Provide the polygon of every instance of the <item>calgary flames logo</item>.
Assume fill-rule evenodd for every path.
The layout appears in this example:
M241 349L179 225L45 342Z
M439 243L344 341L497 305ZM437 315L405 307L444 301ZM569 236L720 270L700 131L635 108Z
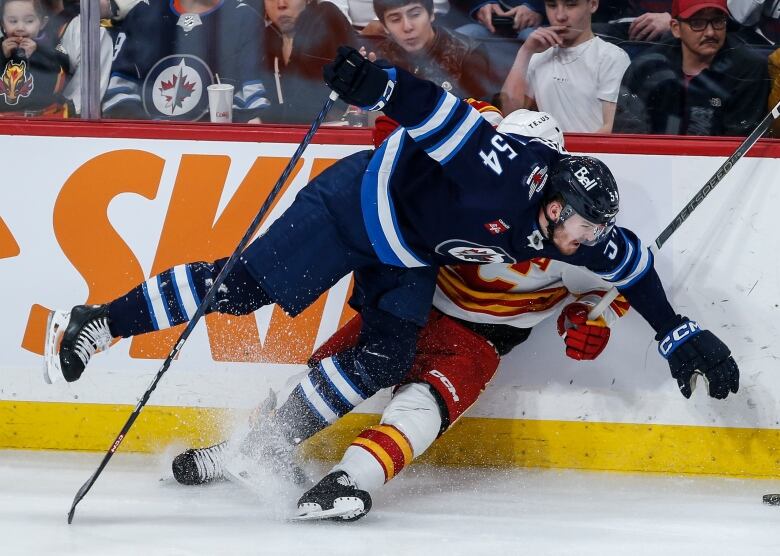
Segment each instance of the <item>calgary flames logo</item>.
M21 98L29 97L34 88L34 81L33 76L27 73L26 61L15 62L9 61L6 65L0 80L0 95L4 96L6 104L11 105L16 105Z

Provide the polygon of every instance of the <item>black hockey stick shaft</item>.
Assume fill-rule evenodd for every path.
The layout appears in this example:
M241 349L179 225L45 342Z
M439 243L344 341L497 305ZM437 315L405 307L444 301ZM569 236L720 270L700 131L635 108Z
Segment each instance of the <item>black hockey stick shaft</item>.
M337 98L339 94L332 92L288 163L277 182L271 191L236 248L216 278L192 317L172 348L150 385L146 390L94 473L82 486L76 494L68 515L68 524L72 523L77 504L84 498L124 439L171 363L176 357L198 322L205 313L217 291L228 275L251 240L293 169Z
M656 239L655 244L656 248L660 249L696 208L714 189L728 173L737 161L741 159L769 129L774 121L780 116L780 103L778 103L763 119L746 139L742 142L731 156L721 165L707 182L675 217Z
M755 144L769 129L775 120L780 117L780 103L779 101L754 129L751 133L724 162L704 185L666 227L656 239L651 247L652 251L657 252L680 227L696 208L712 191L717 186L733 167ZM589 312L588 318L594 320L599 317L619 294L618 289L613 286Z

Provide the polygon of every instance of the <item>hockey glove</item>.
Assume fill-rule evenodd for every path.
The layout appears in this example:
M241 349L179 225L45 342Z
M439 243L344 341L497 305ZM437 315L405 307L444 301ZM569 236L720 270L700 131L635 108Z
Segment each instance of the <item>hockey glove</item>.
M338 48L338 54L333 62L325 65L323 69L324 80L332 90L338 93L343 101L369 111L381 111L389 101L396 85L395 67L383 67L366 59L354 48L343 46Z
M588 320L588 313L592 307L583 303L571 303L564 308L557 321L558 332L564 339L566 346L566 356L576 360L593 360L603 351L607 344L610 336L610 329L602 317L595 320Z
M697 378L701 375L705 380L710 396L719 399L727 398L729 392L737 393L739 385L739 371L736 363L731 356L729 348L710 331L701 329L698 324L678 314L664 333L659 333L654 337L659 343L658 349L661 355L668 360L672 376L677 380L680 391L686 398L690 398L695 387Z

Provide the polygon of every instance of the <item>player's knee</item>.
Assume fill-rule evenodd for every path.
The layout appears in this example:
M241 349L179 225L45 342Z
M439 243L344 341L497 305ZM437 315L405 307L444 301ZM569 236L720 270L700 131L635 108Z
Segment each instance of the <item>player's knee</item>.
M270 303L270 299L257 281L250 275L241 262L237 262L233 267L223 282L218 288L212 301L206 313L217 312L239 316L249 314ZM216 278L228 259L224 258L211 262L200 262L190 263L186 265L191 281L191 285L196 291L199 299L203 299L211 288Z
M399 387L383 413L381 423L385 425L390 425L400 430L412 446L414 457L421 455L436 439L441 429L442 421L440 406L428 383L410 383Z
M407 342L401 341L394 345L389 342L384 346L360 347L356 353L356 362L358 370L366 374L374 384L377 390L399 384L409 371L411 367L414 355L415 342Z
M379 311L364 311L363 325L356 352L356 361L362 369L380 389L399 384L411 367L415 352L419 328L416 324Z

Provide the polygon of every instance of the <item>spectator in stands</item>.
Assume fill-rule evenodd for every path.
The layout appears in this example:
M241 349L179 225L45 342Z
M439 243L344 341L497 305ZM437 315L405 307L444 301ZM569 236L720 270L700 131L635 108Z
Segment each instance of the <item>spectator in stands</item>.
M104 117L194 121L208 118L208 98L206 87L217 80L234 86L233 122L259 122L262 110L269 105L262 78L261 53L262 37L265 31L263 20L259 12L243 2L226 2L222 0L178 0L174 2L157 1L136 3L122 23L122 32L116 42L114 63L102 107Z
M361 34L371 36L383 36L386 32L384 27L374 9L372 0L327 0L338 6L341 11L350 22ZM450 4L448 0L434 0L434 13L441 18L450 12Z
M485 47L473 40L462 36L436 24L432 0L374 0L375 11L386 30L389 37L377 45L377 55L395 65L406 69L419 77L430 80L458 97L464 98L471 97L484 100L493 96L498 91L498 85Z
M67 54L69 61L69 74L70 78L64 90L64 95L70 102L69 111L76 115L81 115L81 90L82 80L81 57L81 16L77 15L67 25L60 42L60 49ZM99 92L101 100L106 91L110 74L113 54L113 42L105 27L101 25L99 32L100 50L99 62L100 66ZM105 20L112 18L111 0L99 0L100 17Z
M0 76L0 112L29 116L67 117L67 112L62 94L68 66L67 56L56 50L56 38L45 32L48 18L40 0L3 0L0 6L0 18L3 34L0 57L2 72Z
M317 115L330 92L322 78L322 67L334 57L339 45L354 44L356 36L349 22L333 3L307 0L265 0L265 14L270 23L266 31L263 52L263 62L267 75L268 96L272 105L263 113L263 121L269 123L310 123ZM328 117L340 117L347 108L341 103L341 111L337 104Z
M728 12L726 0L675 0L671 29L675 38L673 44L656 46L634 60L623 78L614 128L617 132L718 136L722 135L739 136L747 135L764 115L769 89L767 63L748 48L737 48L726 35Z
M591 27L591 17L598 7L598 0L545 0L545 11L551 26L537 28L518 51L513 65L502 88L501 107L505 114L521 108L535 107L552 115L558 120L564 132L594 132L607 133L611 131L621 78L630 62L627 54L618 47L594 36Z
M738 35L750 44L764 46L777 44L780 39L780 3L776 0L728 0L728 8L733 19L742 26Z
M544 0L466 0L466 8L471 18L477 22L459 27L457 31L472 38L483 39L497 37L514 37L522 41L526 39L535 28L542 24L544 9Z
M648 42L662 40L670 37L670 29L672 0L601 0L599 8L593 19L593 28L594 32L612 40L621 41L644 41Z

